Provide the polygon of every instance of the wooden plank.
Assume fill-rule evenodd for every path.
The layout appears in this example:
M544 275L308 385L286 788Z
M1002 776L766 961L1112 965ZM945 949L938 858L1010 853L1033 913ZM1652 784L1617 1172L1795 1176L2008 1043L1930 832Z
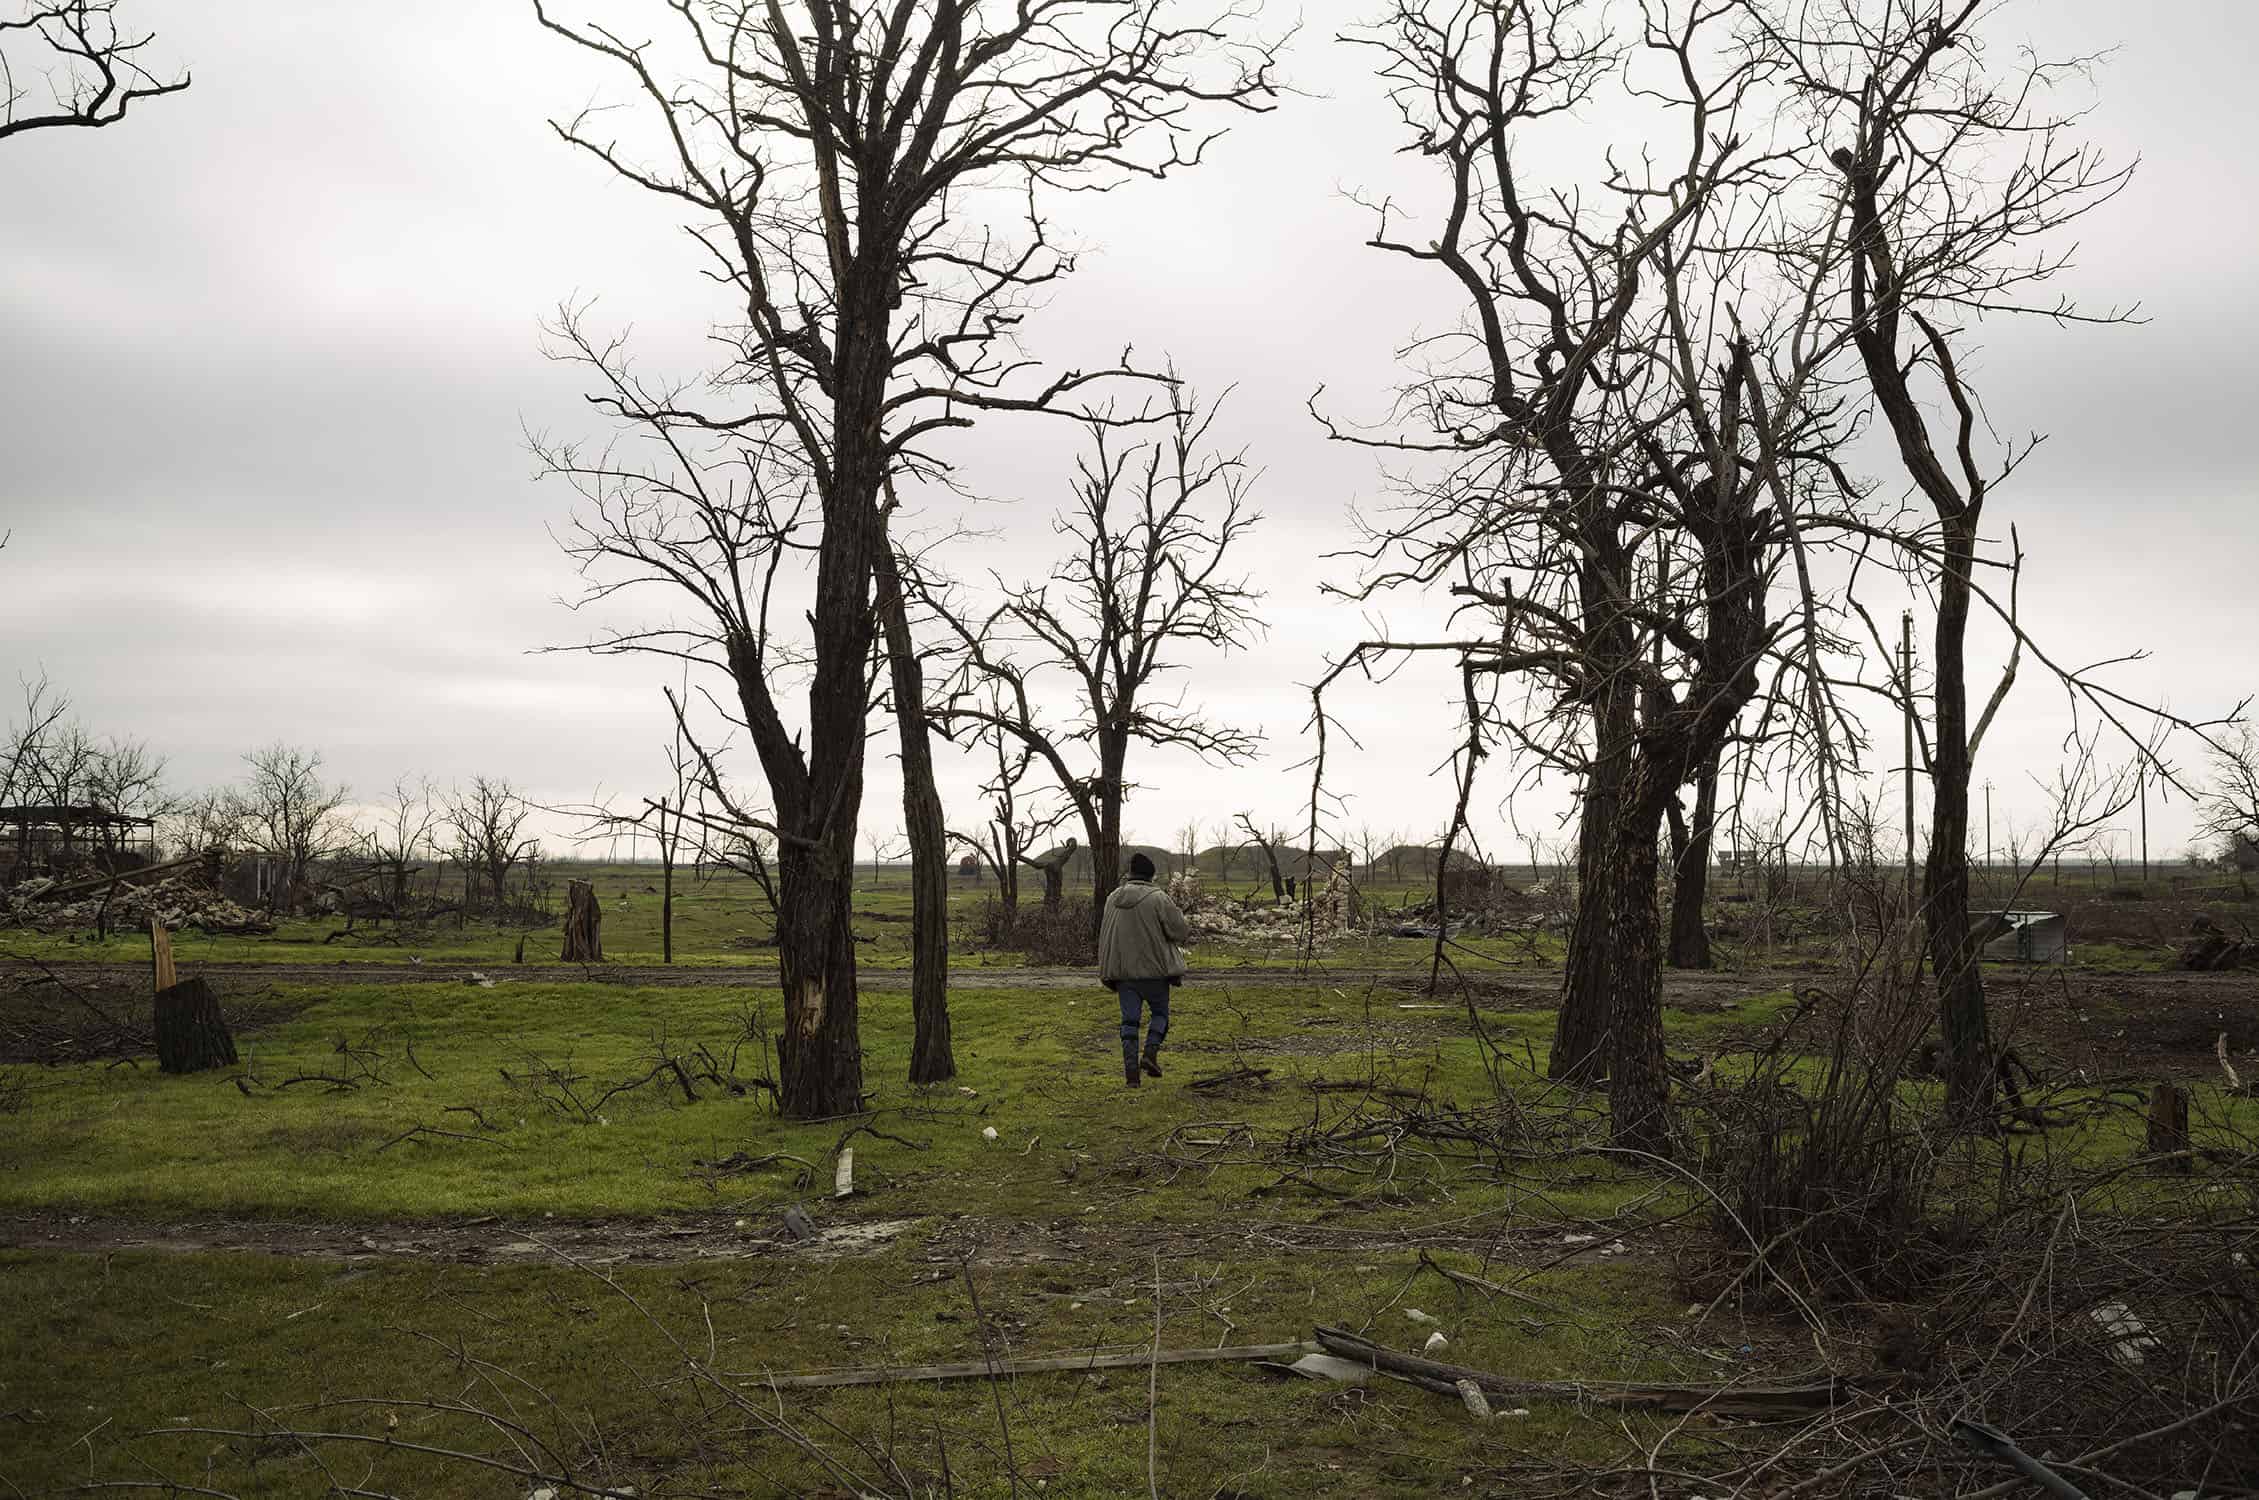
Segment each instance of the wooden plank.
M970 1361L941 1365L874 1367L800 1373L735 1377L755 1388L803 1389L980 1378L1050 1372L1097 1370L1209 1362L1240 1362L1297 1358L1317 1351L1317 1345L1305 1342L1262 1345L1152 1351L1148 1349Z

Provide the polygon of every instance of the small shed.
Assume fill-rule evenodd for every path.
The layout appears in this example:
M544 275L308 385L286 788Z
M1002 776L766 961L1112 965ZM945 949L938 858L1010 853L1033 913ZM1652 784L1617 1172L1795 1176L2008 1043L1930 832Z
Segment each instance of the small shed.
M70 873L85 863L98 860L110 868L135 868L155 857L149 834L155 820L94 805L25 805L0 808L0 878L17 881L34 875Z
M1994 911L1972 913L1978 938L1983 943L1982 956L1987 959L2039 963L2064 963L2068 957L2066 920L2062 914L2043 911Z

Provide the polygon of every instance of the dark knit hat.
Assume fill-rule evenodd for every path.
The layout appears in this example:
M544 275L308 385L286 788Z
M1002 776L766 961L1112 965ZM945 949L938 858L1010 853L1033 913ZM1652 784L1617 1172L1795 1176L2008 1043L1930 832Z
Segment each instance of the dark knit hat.
M1141 852L1133 854L1129 862L1129 871L1132 878L1139 880L1151 880L1155 873L1155 866L1148 856Z

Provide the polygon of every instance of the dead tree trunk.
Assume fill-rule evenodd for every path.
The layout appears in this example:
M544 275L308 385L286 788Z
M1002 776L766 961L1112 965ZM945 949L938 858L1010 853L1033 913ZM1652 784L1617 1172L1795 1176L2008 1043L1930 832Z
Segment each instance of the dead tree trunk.
M662 961L669 966L672 962L672 906L675 844L667 826L668 802L663 797L659 803L659 844L662 862ZM676 812L675 834L679 836L681 813L679 807Z
M1651 797L1627 796L1609 838L1612 871L1593 901L1608 936L1602 960L1609 1000L1607 1053L1612 1145L1668 1157L1668 1084L1661 1017L1660 926L1657 892L1660 809Z
M1937 983L1948 1111L1971 1126L1991 1121L1997 1097L1986 994L1969 912L1968 809L1971 763L1966 695L1965 638L1971 604L1976 532L1973 512L1948 517L1943 528L1943 564L1938 575L1938 616L1935 629L1934 727L1931 763L1933 796L1930 835L1923 880L1923 916L1931 967Z
M562 960L568 962L600 962L603 958L600 933L601 907L591 882L573 878L568 885L568 902L563 924Z
M168 1073L186 1074L237 1063L237 1053L213 991L204 979L192 978L157 991L154 1000L155 1043L161 1071Z
M1612 852L1612 831L1620 820L1622 787L1633 729L1633 707L1627 683L1622 689L1609 685L1594 712L1596 755L1586 773L1580 804L1577 893L1564 970L1562 995L1548 1068L1551 1078L1589 1085L1597 1081L1608 1067L1614 937L1607 923L1616 899L1610 892L1622 875Z
M909 624L897 561L890 542L875 549L876 600L883 624L902 767L904 816L912 863L912 1006L915 1031L908 1079L914 1084L939 1083L955 1076L948 1001L948 847L943 811L936 783L924 696L924 677Z
M1714 756L1704 767L1697 780L1695 808L1691 825L1680 814L1675 797L1665 808L1670 826L1674 865L1670 939L1665 961L1673 968L1708 969L1712 960L1704 916L1719 767Z
M2160 1083L2151 1093L2147 1130L2146 1149L2150 1154L2167 1158L2172 1170L2184 1172L2192 1170L2190 1150L2189 1101L2185 1091L2172 1083Z
M1091 789L1098 817L1092 830L1092 903L1090 932L1094 952L1107 901L1122 879L1121 809L1128 740L1128 731L1109 729L1100 742L1100 782Z

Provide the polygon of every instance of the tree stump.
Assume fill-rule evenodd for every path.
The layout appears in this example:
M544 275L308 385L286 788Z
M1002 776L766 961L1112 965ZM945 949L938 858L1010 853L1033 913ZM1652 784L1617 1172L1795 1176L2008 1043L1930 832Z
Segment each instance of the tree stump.
M2187 1172L2193 1168L2190 1141L2188 1096L2184 1090L2174 1084L2160 1083L2151 1093L2146 1148L2153 1155L2168 1157L2171 1170Z
M237 1053L213 990L203 978L192 978L158 990L155 995L155 1039L160 1068L167 1073L192 1073L238 1062Z
M603 958L600 933L601 908L592 884L587 880L573 879L568 884L568 905L563 924L562 960L569 962L600 962Z

